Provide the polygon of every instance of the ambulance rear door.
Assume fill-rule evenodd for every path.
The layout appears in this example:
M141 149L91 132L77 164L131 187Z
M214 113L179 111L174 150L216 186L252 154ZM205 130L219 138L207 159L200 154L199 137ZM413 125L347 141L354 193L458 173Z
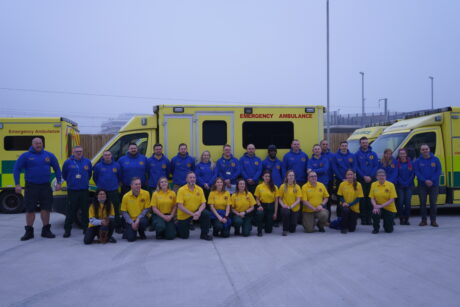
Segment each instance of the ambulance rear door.
M197 112L194 119L195 133L194 149L193 154L199 162L202 152L206 150L210 152L211 157L214 162L222 156L223 145L228 144L234 149L234 112Z

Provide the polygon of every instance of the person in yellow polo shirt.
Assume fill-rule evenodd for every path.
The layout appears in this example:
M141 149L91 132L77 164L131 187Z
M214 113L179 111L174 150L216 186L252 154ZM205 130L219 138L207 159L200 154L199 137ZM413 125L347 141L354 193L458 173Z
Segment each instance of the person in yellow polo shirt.
M397 198L397 195L394 184L386 180L386 174L383 169L379 169L376 174L377 181L372 183L369 196L373 207L372 213L373 227L374 228L372 232L374 234L378 234L380 227L380 219L383 219L383 227L385 232L389 233L393 232L394 218L395 213L397 212L395 204L395 198Z
M308 181L302 188L303 213L302 220L303 227L305 232L310 233L314 232L315 220L319 220L317 224L320 232L325 232L324 226L327 222L328 216L328 210L325 208L328 201L329 195L325 185L317 181L317 175L314 171L310 171L308 175Z
M348 231L353 232L356 230L357 220L359 216L360 210L359 205L360 199L364 196L361 184L356 180L356 173L350 169L346 171L345 176L346 180L340 183L340 185L337 194L338 195L341 208L342 226L341 233L346 234Z
M278 190L279 202L280 207L281 205L281 213L282 217L283 229L282 235L286 236L288 232L293 233L297 230L296 229L300 207L300 203L302 195L302 191L299 185L296 184L294 171L290 170L286 174L286 176L283 183Z
M112 236L114 229L114 219L115 213L113 204L110 201L107 196L107 192L101 188L96 191L96 198L89 207L89 214L88 212L89 222L88 227L84 237L84 244L91 244L96 236L99 236L104 232L107 234L108 242L112 243L116 243L116 240ZM99 241L103 239L99 237Z
M157 188L152 196L150 205L154 214L152 218L152 224L153 228L156 232L156 239L164 239L171 240L176 237L176 231L175 220L174 220L176 212L176 196L175 192L169 189L169 185L167 177L160 177L157 184Z
M213 238L208 234L210 227L210 213L206 210L206 200L202 188L196 185L196 176L194 172L189 172L186 177L186 185L182 186L178 191L176 200L178 209L177 214L177 233L179 238L188 239L190 234L190 226L192 221L199 221L201 230L200 240L201 239L209 241Z
M242 234L245 238L250 235L252 228L252 223L253 215L255 214L256 223L258 224L262 222L263 215L263 211L256 211L254 214L254 206L256 205L256 201L253 196L252 193L247 190L246 182L243 178L239 178L236 183L236 191L231 197L232 199L233 225L235 229L235 236L241 235L240 231L242 227Z
M229 237L230 229L232 221L230 217L231 201L231 196L229 192L225 190L225 186L223 178L219 177L218 176L211 188L211 191L208 198L208 204L212 213L211 219L213 226L213 236Z
M273 224L277 217L278 209L278 189L272 181L271 172L266 170L262 176L263 182L257 185L255 192L256 201L258 206L257 211L263 212L263 218L262 222L257 224L258 230L257 236L262 236L262 229L267 233L271 233L273 230Z
M150 211L150 195L148 191L141 189L141 179L135 176L131 181L131 190L124 195L122 199L121 209L120 210L126 223L125 230L122 237L130 242L137 240L137 232L139 232L140 239L146 239L145 230L148 225L148 221L145 215Z

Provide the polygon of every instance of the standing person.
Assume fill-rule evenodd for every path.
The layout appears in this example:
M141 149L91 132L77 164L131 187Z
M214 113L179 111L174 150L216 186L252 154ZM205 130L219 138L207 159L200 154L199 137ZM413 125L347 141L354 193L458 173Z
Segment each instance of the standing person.
M96 197L93 201L89 207L89 213L88 211L89 221L88 228L85 234L84 239L84 244L91 244L94 240L95 236L98 236L101 243L106 243L107 241L111 243L116 243L116 240L112 236L114 229L114 218L115 212L114 207L108 197L106 191L102 189L98 189L96 192Z
M348 231L353 233L356 229L357 221L360 211L359 204L360 199L364 197L362 187L360 183L356 179L356 175L353 170L349 169L346 173L346 180L341 182L337 194L339 197L339 203L342 208L341 212L342 222L342 226L341 233L346 234Z
M328 200L329 195L325 186L321 183L317 181L317 174L312 170L308 175L308 181L302 188L303 213L302 222L305 232L310 233L314 232L314 227L317 223L320 232L325 232L324 227L327 221L328 213L327 209L325 208ZM315 219L319 220L315 223Z
M89 184L92 174L92 166L91 161L83 156L83 149L80 145L73 148L73 155L63 163L62 177L67 183L67 193L68 201L66 211L66 216L64 226L65 231L63 237L66 238L70 237L72 226L76 219L78 210L80 209L83 232L85 232L88 225L89 192L88 191Z
M216 178L215 170L215 166L211 159L210 151L204 151L201 156L200 161L196 166L197 183L203 190L207 200L212 186Z
M169 179L171 165L169 160L163 153L163 148L162 144L157 143L153 147L154 152L151 157L147 159L148 186L148 189L151 195L157 187L159 178L164 177Z
M260 177L262 172L262 163L261 159L256 156L255 153L256 147L252 144L247 144L247 152L241 157L239 161L240 163L241 173L244 179L246 180L247 184L248 191L254 194L256 188L259 182Z
M346 172L350 169L356 172L357 166L355 155L351 153L348 149L348 145L347 141L342 141L340 145L339 149L333 158L332 167L335 176L338 183L336 184L338 185L346 179Z
M323 183L326 188L329 186L329 161L328 157L322 155L322 150L320 145L314 144L312 151L313 153L307 164L307 172L313 171L317 174L318 178L318 182ZM329 199L326 205L326 209L328 210L328 222L330 222L331 211ZM328 191L329 194L329 188Z
M300 148L300 142L296 139L294 139L291 144L291 150L283 156L283 176L285 176L288 170L294 170L296 177L296 181L300 185L306 184L307 178L307 171L308 155L303 152Z
M376 235L379 231L380 225L380 219L383 219L383 227L385 232L389 233L393 232L394 218L394 214L397 212L394 200L397 196L395 188L393 183L386 181L386 175L384 169L379 169L376 174L377 178L377 181L372 183L370 192L369 196L371 200L373 208L372 213L373 225L373 229L372 233Z
M273 183L278 187L283 183L283 179L282 172L283 167L282 163L277 157L277 149L275 145L269 145L268 148L268 154L266 158L262 161L262 170L263 172L267 170L271 172Z
M31 146L28 151L22 154L15 163L13 172L15 184L15 193L20 194L22 190L20 183L20 174L24 169L25 173L25 191L24 202L26 214L26 219L25 234L21 237L21 241L28 240L34 238L34 231L33 226L35 218L35 210L38 202L40 206L40 216L43 224L41 236L47 238L55 238L55 235L51 232L50 217L50 212L52 208L53 195L50 183L51 166L55 173L57 182L56 187L57 192L61 189L62 176L58 161L54 154L44 150L43 142L41 138L36 137L32 139Z
M120 196L118 190L121 183L121 171L120 166L118 162L113 161L111 152L107 150L108 151L104 151L102 160L95 165L93 171L93 179L96 184L98 188L104 190L108 199L114 207L115 217L115 228L118 234L122 232L121 228L120 207Z
M384 154L379 163L379 169L383 169L385 171L386 175L386 180L391 182L395 185L397 180L398 174L398 168L396 167L397 163L396 159L391 155L393 155L393 151L389 148L385 149Z
M423 144L420 148L421 155L418 159L414 161L414 168L418 181L420 204L421 221L419 226L427 226L427 210L426 206L427 200L427 196L429 196L430 208L430 216L431 226L436 227L440 226L436 223L437 211L437 199L439 192L439 180L442 170L440 160L430 152L430 148L427 144Z
M137 237L138 232L141 240L146 240L145 230L148 225L148 220L146 216L150 209L150 195L148 191L141 189L142 185L142 182L140 178L134 177L131 181L131 190L123 195L121 207L121 212L126 223L123 238L126 239L130 242L136 241Z
M258 229L257 236L263 236L262 229L267 233L272 233L273 229L273 224L274 220L276 220L278 212L278 188L274 184L271 178L271 172L267 171L262 175L263 182L258 185L255 192L256 200L258 208L257 209L258 212L263 212L263 220L257 224Z
M210 228L210 213L206 210L206 200L202 189L196 185L196 177L195 173L191 172L187 174L186 179L187 184L179 188L177 195L177 204L178 210L177 217L178 221L177 226L177 231L178 237L185 239L189 239L190 229L190 225L192 221L199 221L201 230L200 240L201 239L209 241L213 239L208 233Z
M330 195L327 205L327 208L329 212L328 221L329 224L330 222L331 215L332 195L336 195L336 191L334 189L334 173L332 165L334 158L335 155L331 152L330 153L329 142L325 139L324 139L320 142L321 152L321 156L326 158L327 159L329 163L328 170L328 184L326 185L328 192ZM338 184L337 187L338 189Z
M280 207L281 205L281 211L283 226L283 230L282 235L287 236L288 231L291 233L295 233L296 229L300 207L300 203L302 195L302 192L300 186L296 184L294 171L288 170L284 182L278 190L279 202Z
M397 165L398 173L397 181L396 185L398 198L398 211L401 225L410 225L409 221L411 206L412 191L414 184L414 178L415 174L413 166L409 157L408 156L407 150L403 148L399 150L398 155Z
M369 196L370 189L371 185L375 180L376 172L378 168L379 164L378 157L376 153L372 151L372 147L369 146L369 142L367 137L360 137L360 149L356 152L355 157L357 164L357 169L358 180L361 184L363 189L364 197L360 200L360 205L361 225L371 225L371 221L372 207Z
M128 147L128 151L125 156L121 157L118 161L120 165L121 169L122 185L121 194L122 196L126 193L131 190L131 183L133 178L140 178L142 187L146 187L147 160L147 158L143 155L138 152L138 146L134 143L130 143Z
M174 219L175 217L177 207L176 206L176 193L169 189L169 185L167 177L160 177L157 183L157 190L153 193L150 204L153 212L152 225L156 232L156 240L162 239L173 240L176 236L176 227Z
M239 236L241 234L245 237L249 236L251 232L252 228L252 222L254 211L254 206L256 205L256 201L251 193L247 190L246 186L246 182L243 178L237 179L237 189L235 193L231 195L232 199L233 225L235 229L235 236ZM262 223L263 213L260 211L256 211L255 216L256 224Z
M217 236L228 237L230 232L231 222L230 215L231 203L231 196L229 192L225 190L225 186L224 181L221 177L218 177L212 187L208 200L208 204L212 213L211 218L212 223L213 227L213 236Z
M195 159L189 155L187 149L187 144L181 143L178 148L178 154L172 158L171 163L171 171L173 178L174 190L177 194L179 188L186 184L186 178L188 173L195 171Z
M216 176L223 178L226 186L226 190L230 192L230 194L234 193L236 189L236 180L240 174L240 169L239 162L231 153L231 146L227 144L223 146L223 154L221 158L216 162Z

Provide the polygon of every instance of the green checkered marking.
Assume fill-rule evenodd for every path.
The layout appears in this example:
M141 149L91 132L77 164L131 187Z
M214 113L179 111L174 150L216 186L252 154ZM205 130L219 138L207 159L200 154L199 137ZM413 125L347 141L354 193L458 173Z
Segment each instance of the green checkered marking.
M14 166L16 161L14 160L6 160L2 161L2 171L0 171L4 174L12 174L14 169Z
M456 187L460 187L460 172L453 172L453 186Z

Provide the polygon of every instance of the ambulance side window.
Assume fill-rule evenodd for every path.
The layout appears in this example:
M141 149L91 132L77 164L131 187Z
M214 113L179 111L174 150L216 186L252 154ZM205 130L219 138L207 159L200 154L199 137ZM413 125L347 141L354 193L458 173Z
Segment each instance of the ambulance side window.
M220 120L205 120L202 125L202 138L203 144L208 146L217 145L223 145L227 144L227 122Z
M37 137L42 139L44 147L45 145L45 140L44 136L39 136L33 135L35 136L5 136L4 139L4 149L7 151L28 151L32 143L32 139L33 139Z
M423 144L427 144L430 148L430 150L434 155L436 151L436 133L434 132L427 132L425 133L421 133L414 135L406 145L405 148L407 148L409 153L409 156L411 156L411 158L418 158L420 155L420 146Z
M256 148L266 148L270 145L276 145L278 149L289 149L292 141L294 138L294 126L292 122L243 122L243 143L242 145L244 149L249 144L254 144Z
M138 133L136 134L132 134L123 136L115 142L109 150L112 154L114 160L117 161L121 157L127 153L128 147L130 143L134 143L138 145L138 152L145 155L147 147L148 139L147 133Z

